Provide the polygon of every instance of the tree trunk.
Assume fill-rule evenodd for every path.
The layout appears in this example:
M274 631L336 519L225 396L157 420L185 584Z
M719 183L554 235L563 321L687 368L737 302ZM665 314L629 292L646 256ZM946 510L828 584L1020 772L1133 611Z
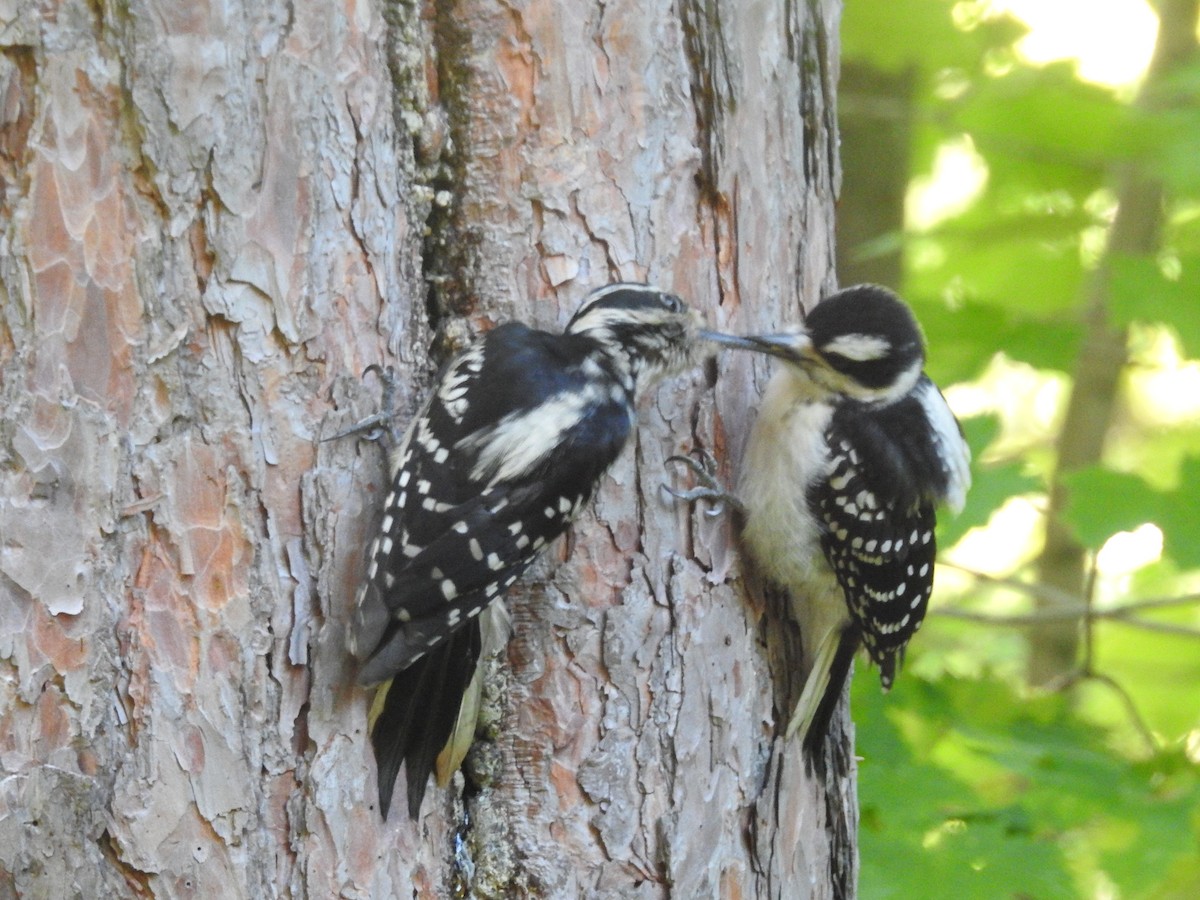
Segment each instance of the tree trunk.
M560 328L589 289L617 278L649 280L679 292L718 325L745 331L789 324L832 283L837 2L530 2L182 4L160 0L33 5L0 0L0 403L0 893L34 897L441 897L469 888L476 896L821 897L853 895L855 812L852 771L825 790L804 776L797 748L782 741L792 682L786 629L740 585L728 527L661 500L665 456L701 444L736 462L768 364L737 355L665 385L640 409L641 429L576 530L509 595L516 633L493 675L487 731L452 790L430 790L420 823L379 819L366 723L369 693L357 688L343 639L383 490L382 454L367 442L321 440L378 407L377 391L359 375L371 363L393 364L404 377L410 411L449 350L502 319Z
M841 194L837 218L838 280L842 285L869 283L899 287L903 282L903 240L906 196L909 182L917 73L912 67L893 72L878 67L864 60L842 61L838 95L842 172L849 189Z

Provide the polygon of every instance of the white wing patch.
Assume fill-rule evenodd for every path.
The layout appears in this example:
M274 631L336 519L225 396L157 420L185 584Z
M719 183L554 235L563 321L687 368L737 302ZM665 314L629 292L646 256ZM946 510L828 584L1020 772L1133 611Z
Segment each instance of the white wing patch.
M597 389L590 388L581 392L564 392L533 408L510 414L493 427L469 435L458 442L455 450L477 450L478 456L470 477L475 481L492 484L526 475L543 459L560 446L565 433L578 425L587 410L594 407L600 398Z
M916 394L931 426L947 478L947 491L944 503L955 513L961 511L971 482L970 463L970 450L963 438L957 421L940 391L931 381L923 378L916 388Z

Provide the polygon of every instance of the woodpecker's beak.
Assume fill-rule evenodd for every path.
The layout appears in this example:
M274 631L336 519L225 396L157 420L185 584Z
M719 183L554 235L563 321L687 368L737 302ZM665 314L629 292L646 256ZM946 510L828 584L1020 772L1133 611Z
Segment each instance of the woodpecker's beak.
M701 331L700 336L704 339L728 347L763 353L794 362L814 356L811 337L802 331L762 335L738 336L709 331Z
M702 339L720 345L737 349L742 349L758 351L762 350L752 339L704 329L700 329L697 335Z
M815 354L811 337L807 332L800 331L749 336L745 339L752 345L752 349L786 360L794 362L813 358Z

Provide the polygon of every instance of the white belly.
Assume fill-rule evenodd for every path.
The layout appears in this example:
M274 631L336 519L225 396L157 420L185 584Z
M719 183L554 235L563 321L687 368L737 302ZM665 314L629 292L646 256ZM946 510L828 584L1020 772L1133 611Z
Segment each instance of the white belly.
M820 533L807 507L807 492L813 481L826 476L828 457L825 436L833 408L825 402L812 402L807 395L811 388L807 383L784 368L770 382L750 438L742 468L739 491L747 515L742 539L761 574L788 592L793 613L800 625L806 660L811 665L823 640L850 618L844 596L820 546Z
M806 504L807 489L813 480L824 475L828 459L824 436L833 409L826 403L803 402L798 392L805 386L784 369L771 380L748 443L738 492L747 514L744 539L760 570L770 579L792 590L826 575L826 566L819 543L819 534L813 526Z

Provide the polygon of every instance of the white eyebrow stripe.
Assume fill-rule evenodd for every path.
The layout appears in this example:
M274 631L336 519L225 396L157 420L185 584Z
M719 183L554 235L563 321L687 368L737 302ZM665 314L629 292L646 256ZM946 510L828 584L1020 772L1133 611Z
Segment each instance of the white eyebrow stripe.
M825 354L835 354L854 361L862 362L882 359L888 355L892 349L890 342L880 336L857 333L852 333L838 336L821 347L820 351Z

